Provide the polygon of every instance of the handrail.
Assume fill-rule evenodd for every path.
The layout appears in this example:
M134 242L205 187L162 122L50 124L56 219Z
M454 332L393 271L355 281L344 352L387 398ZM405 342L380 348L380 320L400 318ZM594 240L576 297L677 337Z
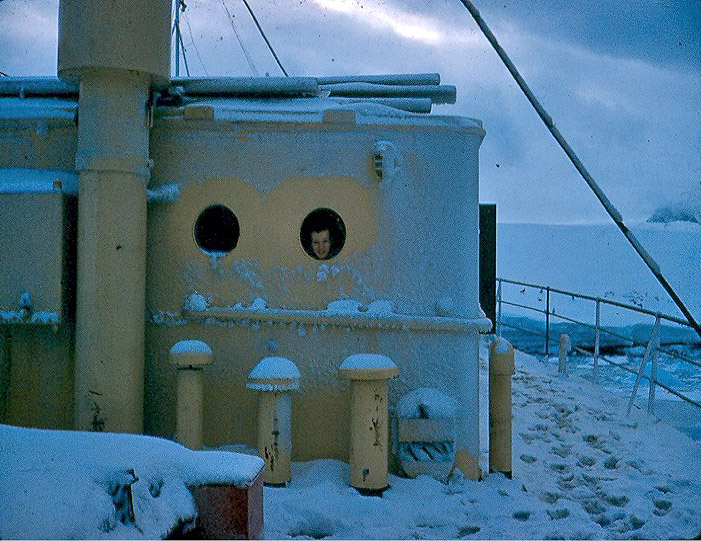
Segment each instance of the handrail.
M636 306L592 296L531 283L501 278L497 278L497 289L498 319L496 323L497 332L500 336L502 327L507 327L529 334L545 338L544 350L547 358L550 344L559 340L550 336L550 316L577 326L595 330L594 343L590 350L584 347L574 345L574 349L586 355L594 355L594 373L596 378L599 359L637 376L637 381L644 379L650 382L650 397L647 410L651 412L655 386L659 386L676 397L700 409L701 403L688 397L657 380L654 368L650 377L643 373L644 361L638 371L599 354L599 337L601 332L616 337L628 343L628 347L647 346L648 350L674 357L697 367L701 367L701 363L680 353L659 346L659 339L653 344L654 331L648 344L600 326L600 304L607 304L656 318L655 330L660 320L665 320L689 328L693 328L691 324L685 320ZM595 325L550 310L550 294L566 295L574 299L596 302L596 321ZM513 306L545 315L545 332L526 328L502 321L502 305ZM503 284L508 284L535 289L542 293L546 291L546 305L545 309L504 299ZM637 385L630 399L634 398Z
M561 294L592 301L596 301L613 306L627 309L652 316L658 316L657 312L649 310L632 305L606 299L559 289L546 286L532 284L524 282L516 281L503 278L497 278L497 280L506 283L530 287L544 290L548 287L551 293ZM674 316L659 313L661 318L687 327L693 328L686 319L678 318Z

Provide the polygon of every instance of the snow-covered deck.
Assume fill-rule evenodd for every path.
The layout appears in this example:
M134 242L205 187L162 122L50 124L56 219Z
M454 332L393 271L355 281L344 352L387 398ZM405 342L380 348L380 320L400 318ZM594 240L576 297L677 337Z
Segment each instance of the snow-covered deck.
M578 377L558 377L555 368L517 351L513 391L513 480L499 474L488 474L488 379L487 350L481 348L480 387L481 466L486 478L480 483L455 478L447 485L426 476L411 480L390 475L390 487L381 498L362 497L347 485L348 465L333 460L292 464L292 481L287 488L264 488L266 538L437 539L550 539L651 539L692 538L701 534L701 446L682 433L640 411L633 411L630 418L625 416L625 401Z
M292 482L285 488L264 488L265 538L404 538L633 539L693 538L701 534L701 446L687 436L637 409L625 417L625 401L580 378L558 376L555 368L517 351L513 391L513 479L488 472L488 381L486 343L482 343L480 373L481 466L486 478L479 484L456 476L447 485L426 476L413 480L390 476L390 487L381 498L361 496L348 485L348 465L338 461L324 460L292 464ZM173 443L149 437L62 433L1 427L0 454L0 538L76 537L99 538L154 538L165 534L179 521L193 517L194 507L185 486L187 480L206 477L244 483L258 471L261 461L256 458L219 452L193 453ZM125 466L131 466L140 480L133 485L136 524L121 524L104 486L125 473Z

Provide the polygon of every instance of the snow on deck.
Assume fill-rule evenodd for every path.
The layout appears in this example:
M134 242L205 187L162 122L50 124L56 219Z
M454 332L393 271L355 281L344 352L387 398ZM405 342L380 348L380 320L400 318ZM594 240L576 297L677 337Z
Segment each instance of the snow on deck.
M558 377L554 369L521 352L516 351L516 373L513 379L513 480L499 474L488 474L488 382L487 349L482 344L480 378L481 467L486 479L478 483L454 477L448 485L424 476L411 480L390 475L390 487L381 498L362 496L348 486L349 466L331 459L292 464L292 481L287 488L264 488L266 538L439 539L549 539L651 539L692 538L701 534L701 446L680 432L637 410L625 417L625 401L578 377Z
M221 451L193 452L174 442L153 437L123 434L39 430L0 425L0 539L38 539L159 538L168 535L178 524L193 521L196 511L187 486L191 485L224 483L244 488L249 486L263 469L261 458ZM129 520L122 487L131 484L134 518Z
M635 539L693 538L701 534L701 445L678 431L637 409L625 417L626 402L582 378L557 376L556 369L516 350L516 373L513 378L513 479L488 471L488 388L487 343L482 344L480 370L480 464L485 475L483 482L466 481L457 474L447 485L425 475L413 480L390 475L390 487L381 498L362 496L348 485L349 466L333 459L292 464L292 482L285 488L264 487L266 538L477 539ZM248 483L263 465L261 459L217 451L193 452L169 441L143 436L27 430L0 425L0 538L156 538L167 534L176 523L193 519L195 510L185 485L198 479ZM109 489L132 478L135 523L122 523Z

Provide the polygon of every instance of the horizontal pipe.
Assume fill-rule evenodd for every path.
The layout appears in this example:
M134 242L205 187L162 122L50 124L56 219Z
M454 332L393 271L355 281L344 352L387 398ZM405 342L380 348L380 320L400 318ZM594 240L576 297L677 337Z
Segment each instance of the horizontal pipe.
M184 94L192 96L223 96L269 98L320 97L322 86L334 97L359 98L374 98L377 103L410 112L429 113L431 103L455 103L456 91L454 86L439 85L440 78L438 74L413 74L408 75L346 76L313 78L307 77L257 77L197 78L172 78L171 87L182 87ZM0 96L54 96L77 97L79 93L78 84L65 82L53 77L6 77L0 79Z
M364 313L343 314L327 313L323 311L304 310L268 309L263 311L249 310L235 310L224 308L210 308L202 312L183 311L183 318L191 320L205 320L210 318L225 321L240 321L247 320L277 323L293 323L309 325L346 326L364 328L410 330L445 332L485 332L491 329L491 321L485 318L465 319L434 316L417 316L401 314L394 314L380 315Z
M0 80L0 96L68 96L77 97L79 92L79 87L77 83L69 83L62 81L55 77L2 77Z
M390 107L392 108L414 113L430 113L432 108L432 102L430 98L347 98L339 97L332 99L338 103L373 103Z
M372 97L379 98L400 97L423 98L430 98L433 103L450 104L454 104L456 100L456 90L455 86L449 85L442 85L438 86L430 85L408 85L404 86L390 85L382 85L369 83L355 82L344 83L325 85L320 86L321 89L329 92L331 97L355 97L359 98Z
M316 77L316 80L319 85L326 85L343 83L360 82L387 85L440 85L440 75L437 73L425 73L423 74L402 74L380 75L335 76Z
M649 310L611 300L604 299L554 288L550 288L550 292L587 300L596 301L600 301L601 303L622 308L652 316L658 316L662 319L688 327L692 327L687 320L668 315L662 314ZM543 286L501 278L497 278L497 281L509 284L516 285L538 289L544 289L548 286Z
M316 97L320 95L319 87L315 79L306 77L228 77L224 78L173 78L170 85L181 87L186 95L227 96L264 98L269 97Z

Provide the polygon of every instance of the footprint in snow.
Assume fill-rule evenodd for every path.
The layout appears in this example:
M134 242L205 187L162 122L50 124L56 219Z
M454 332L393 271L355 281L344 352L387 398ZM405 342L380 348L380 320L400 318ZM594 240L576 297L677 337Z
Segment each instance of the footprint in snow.
M584 455L580 456L577 462L579 466L583 467L587 467L595 465L597 461L592 457Z
M608 457L604 463L604 467L607 469L614 470L612 469L617 469L619 464L619 459L615 456L611 455L613 456Z
M539 496L542 501L549 504L555 504L560 497L560 495L559 494L551 492L544 492Z
M569 465L561 463L554 463L550 465L550 469L554 471L559 473L563 473L569 471Z
M517 511L512 515L514 519L524 522L528 520L530 516L530 512L528 511Z
M571 445L561 445L557 447L552 447L551 452L551 453L556 455L562 458L565 458L571 454Z
M480 531L480 527L471 525L469 526L464 526L459 528L458 535L459 538L463 538L470 535L474 535L474 534L479 532Z
M607 503L616 507L623 507L627 505L630 501L628 497L621 494L615 495L604 495L604 499Z
M660 499L658 500L654 500L655 509L653 513L658 516L663 516L667 514L670 510L672 506L672 502L666 500Z
M568 517L569 515L569 510L566 508L558 508L560 509L551 510L547 510L547 513L552 520L562 519Z

